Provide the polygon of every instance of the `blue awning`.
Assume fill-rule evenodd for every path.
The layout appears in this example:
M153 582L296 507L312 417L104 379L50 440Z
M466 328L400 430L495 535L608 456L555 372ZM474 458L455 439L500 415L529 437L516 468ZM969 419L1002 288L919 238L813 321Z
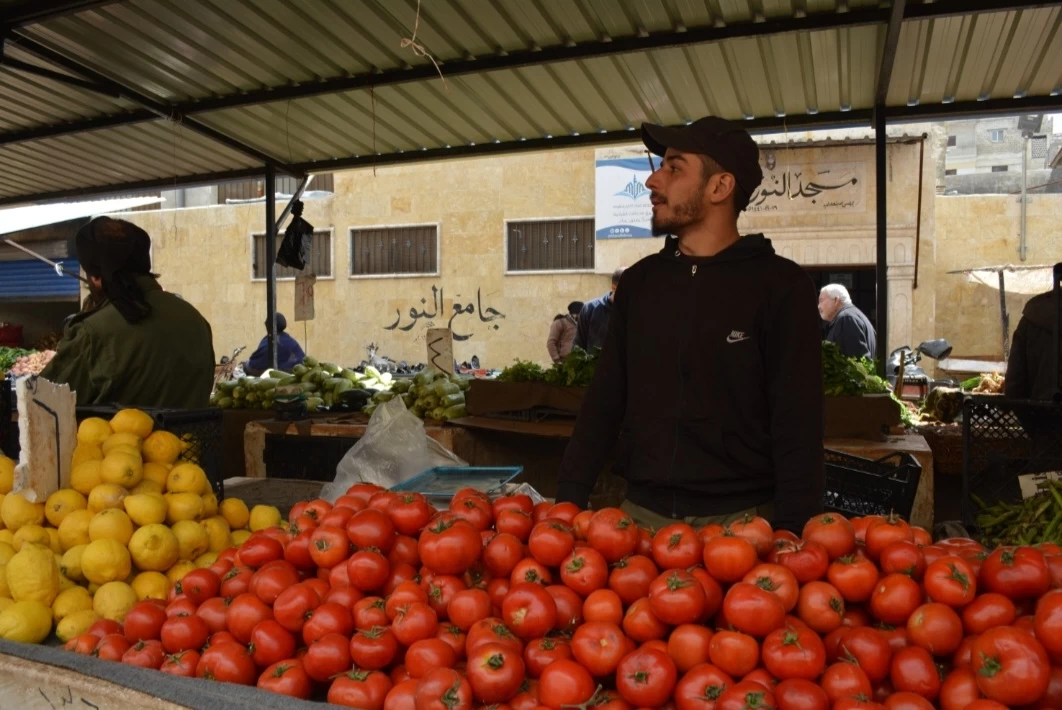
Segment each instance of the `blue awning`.
M79 295L80 281L72 276L59 276L52 267L35 259L0 261L0 299L27 298L75 298ZM66 270L77 273L79 268L78 261L72 258L58 260Z

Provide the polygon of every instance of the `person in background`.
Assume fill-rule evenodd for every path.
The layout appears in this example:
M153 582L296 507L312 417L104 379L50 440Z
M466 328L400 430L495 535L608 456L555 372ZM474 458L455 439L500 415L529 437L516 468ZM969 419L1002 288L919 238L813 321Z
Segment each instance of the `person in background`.
M89 281L91 307L72 318L66 327L54 358L40 375L53 382L67 384L76 392L78 406L114 404L152 408L202 408L208 406L215 366L210 325L194 307L174 295L163 291L151 270L150 237L143 229L126 221L101 216L86 224L76 235L76 256Z
M558 314L552 322L547 340L547 350L553 363L560 363L565 359L572 349L576 334L578 318L584 304L577 301L569 304L567 314Z
M287 323L284 315L278 312L276 316L277 348L277 369L290 373L293 368L305 359L305 354L296 340L286 332ZM269 339L267 334L261 341L257 348L244 365L244 369L247 374L253 376L259 376L266 370L273 367L269 361ZM265 324L268 333L268 320Z
M629 432L631 442L621 454L628 486L622 508L636 523L658 529L673 522L725 524L749 514L766 516L778 528L797 532L824 507L824 405L821 346L815 285L797 264L778 255L763 234L740 235L736 222L762 179L757 145L741 124L711 117L677 128L642 124L642 139L652 154L665 156L645 184L651 191L653 234L667 235L662 250L624 271L613 305L607 338L559 471L557 499L585 507L598 475L621 431Z
M1008 361L1004 387L1005 395L1010 398L1043 400L1062 399L1062 361L1056 361L1056 353L1061 345L1056 338L1062 338L1056 331L1060 305L1054 292L1047 292L1035 296L1028 301L1014 334Z
M857 358L864 357L872 359L876 356L876 331L867 316L854 305L847 289L841 284L830 284L822 288L819 295L818 306L820 317L829 324L825 339L837 344L844 356Z
M617 268L612 275L610 292L585 304L578 317L578 325L575 337L574 344L588 351L592 348L596 347L600 348L604 345L613 304L624 268Z

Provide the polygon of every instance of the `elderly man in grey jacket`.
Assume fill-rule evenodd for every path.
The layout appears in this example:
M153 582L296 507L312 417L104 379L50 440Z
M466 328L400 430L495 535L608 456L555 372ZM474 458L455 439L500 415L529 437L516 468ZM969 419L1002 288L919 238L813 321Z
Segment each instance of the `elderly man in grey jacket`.
M836 343L845 356L858 358L863 357L874 358L876 351L876 332L870 321L864 313L854 305L847 289L841 284L829 284L821 290L818 302L820 317L831 325L824 339Z

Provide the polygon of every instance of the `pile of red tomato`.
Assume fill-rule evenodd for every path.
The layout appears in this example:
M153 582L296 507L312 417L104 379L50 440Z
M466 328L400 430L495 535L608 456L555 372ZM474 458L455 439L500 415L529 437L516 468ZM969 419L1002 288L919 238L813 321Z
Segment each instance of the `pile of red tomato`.
M418 494L398 494L358 483L332 505L320 499L293 507L287 526L257 532L237 549L226 550L211 567L192 571L173 587L168 601L137 603L121 624L104 620L66 645L72 650L177 675L250 685L291 696L369 710L526 710L667 708L677 710L780 710L1062 708L1062 589L1062 549L1049 546L986 550L970 539L932 541L928 533L895 517L846 518L830 512L808 521L801 538L756 518L698 529L677 523L650 534L619 509L583 511L571 504L534 503L523 494L492 499L474 490L461 491L442 512Z

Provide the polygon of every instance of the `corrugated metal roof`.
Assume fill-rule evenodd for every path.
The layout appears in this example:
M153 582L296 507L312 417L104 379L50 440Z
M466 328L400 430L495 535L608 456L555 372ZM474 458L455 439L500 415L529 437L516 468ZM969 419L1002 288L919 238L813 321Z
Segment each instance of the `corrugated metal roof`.
M58 275L52 267L40 261L30 260L0 261L0 299L59 297L67 298L79 296L80 281L74 277ZM58 261L65 269L73 273L77 273L79 266L77 259L62 259Z
M296 172L356 164L363 160L402 161L497 150L614 140L645 120L675 124L709 115L751 120L750 127L866 121L874 102L891 11L876 0L429 0L123 0L79 2L77 11L19 27L7 40L7 57L63 73L77 73L126 98L102 95L14 69L0 70L0 161L13 169L0 171L0 204L29 196L108 187L127 190L138 184L235 176L272 160ZM893 116L922 115L945 104L998 109L1010 102L966 103L1025 96L1062 108L1062 11L1058 5L1015 0L939 0L933 4L907 2L887 98ZM180 130L158 115L184 117ZM1028 100L1012 104L1018 112L1033 104ZM232 139L220 146L218 132Z

